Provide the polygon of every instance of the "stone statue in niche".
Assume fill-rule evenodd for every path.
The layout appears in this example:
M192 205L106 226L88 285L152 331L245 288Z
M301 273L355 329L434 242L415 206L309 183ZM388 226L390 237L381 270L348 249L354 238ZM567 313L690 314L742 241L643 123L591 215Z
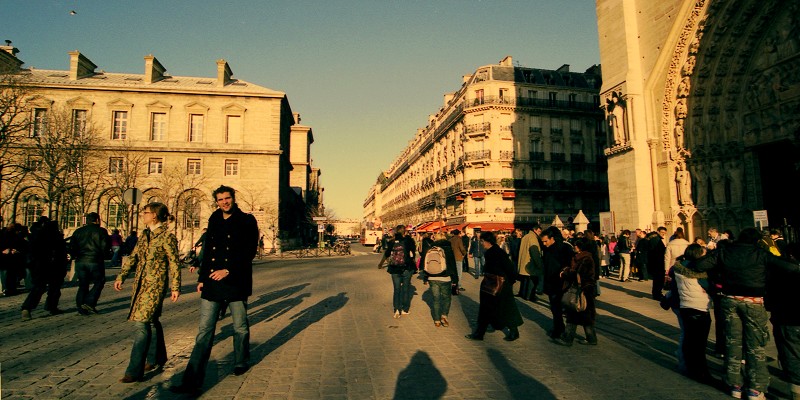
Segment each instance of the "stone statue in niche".
M680 98L684 98L689 96L689 94L691 87L690 76L685 76L687 77L683 77L677 88L677 97Z
M675 140L675 149L679 149L683 148L684 144L683 140L684 136L684 120L681 119L676 121L674 130Z
M712 194L714 198L714 204L719 206L724 205L726 201L725 194L725 178L724 173L722 169L722 162L718 160L717 161L713 161L711 165L710 176L712 187Z
M731 205L736 206L741 206L743 195L742 191L743 185L743 172L741 163L736 160L729 160L726 165L727 173L730 185Z
M676 104L675 110L675 114L676 118L681 119L685 119L687 116L688 111L685 99L679 99Z
M695 191L697 198L697 206L703 206L707 205L707 201L708 195L707 189L706 178L704 174L704 164L694 164L691 169L692 169L692 175L696 186Z
M607 121L613 135L614 146L627 142L626 124L625 117L625 103L619 92L612 92L611 99L607 99Z
M691 176L689 172L686 168L683 163L679 163L677 168L675 181L676 180L678 192L678 198L679 204L684 205L693 205L691 194Z

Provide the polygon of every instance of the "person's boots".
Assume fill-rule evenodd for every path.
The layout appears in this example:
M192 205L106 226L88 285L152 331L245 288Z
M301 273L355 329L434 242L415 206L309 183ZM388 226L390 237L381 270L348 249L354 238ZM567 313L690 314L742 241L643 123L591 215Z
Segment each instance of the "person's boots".
M580 344L591 345L597 345L597 336L594 324L584 326L585 338L587 339L579 341Z
M556 344L562 345L567 347L572 346L577 326L575 324L567 323L566 325L564 334L559 338L554 340Z

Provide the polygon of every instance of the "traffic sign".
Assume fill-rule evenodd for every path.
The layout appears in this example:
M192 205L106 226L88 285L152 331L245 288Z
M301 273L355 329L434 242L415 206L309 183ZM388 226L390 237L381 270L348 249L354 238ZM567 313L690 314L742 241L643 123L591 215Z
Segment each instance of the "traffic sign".
M323 233L325 230L325 225L323 224L318 224L318 231L319 233Z
M768 219L767 210L754 210L753 213L754 223L757 228L762 229L769 226Z
M123 201L129 205L136 205L140 203L142 199L143 195L142 191L136 188L130 188L125 190L123 194Z

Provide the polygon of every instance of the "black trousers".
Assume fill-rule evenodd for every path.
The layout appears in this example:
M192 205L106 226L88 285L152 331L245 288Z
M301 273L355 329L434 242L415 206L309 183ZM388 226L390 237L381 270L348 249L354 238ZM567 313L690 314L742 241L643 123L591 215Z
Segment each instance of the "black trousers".
M684 332L683 351L684 359L689 377L699 380L707 379L709 375L706 357L706 346L711 323L710 313L690 308L681 308L680 313L683 323Z
M662 263L657 263L657 266L651 266L649 271L652 278L652 295L653 299L659 300L661 299L664 286L664 280L665 270Z
M61 290L64 280L63 274L55 273L52 271L40 271L32 270L32 275L33 287L27 296L21 308L23 310L34 310L38 305L44 293L47 293L47 299L45 305L45 310L54 310L58 308L59 300L61 296Z
M78 289L76 295L76 305L79 310L83 304L93 307L96 307L105 283L105 266L101 263L80 263L76 262L76 271L78 279ZM91 289L89 288L91 284Z
M553 316L553 328L550 334L550 337L555 339L560 338L565 331L565 325L563 315L563 308L561 304L561 294L554 295L552 294L548 294L550 304L550 308Z

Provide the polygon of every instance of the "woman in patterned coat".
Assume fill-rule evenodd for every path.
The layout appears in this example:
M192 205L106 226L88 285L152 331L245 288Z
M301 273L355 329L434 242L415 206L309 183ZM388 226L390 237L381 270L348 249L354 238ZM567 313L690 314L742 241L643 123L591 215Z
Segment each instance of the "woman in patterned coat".
M168 280L172 302L177 301L180 293L181 280L176 236L168 231L166 223L169 217L168 209L163 203L148 203L142 212L142 221L147 226L130 256L123 264L121 271L114 284L115 290L120 291L124 281L131 269L135 269L133 291L128 319L136 324L136 334L131 352L131 358L124 376L119 382L126 383L134 382L142 379L145 372L161 367L167 360L163 329L159 320ZM154 327L156 337L154 342L151 334Z

